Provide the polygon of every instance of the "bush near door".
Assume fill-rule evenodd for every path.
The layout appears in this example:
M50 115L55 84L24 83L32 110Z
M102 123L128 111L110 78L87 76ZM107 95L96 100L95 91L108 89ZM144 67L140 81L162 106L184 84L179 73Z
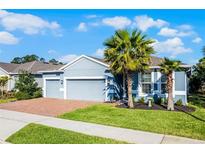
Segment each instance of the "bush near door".
M19 77L15 84L15 90L17 91L15 95L18 100L28 99L40 97L42 96L42 89L39 87L38 86L37 82L35 82L34 76L30 73L26 71L22 71L19 73Z

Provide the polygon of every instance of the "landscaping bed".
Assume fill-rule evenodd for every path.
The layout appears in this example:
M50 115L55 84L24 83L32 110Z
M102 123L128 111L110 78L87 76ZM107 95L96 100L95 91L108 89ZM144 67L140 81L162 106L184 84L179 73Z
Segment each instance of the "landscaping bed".
M8 138L6 141L11 143L18 144L122 144L127 142L125 142L119 141L111 139L93 136L66 130L62 129L55 128L37 124L30 124L28 125L17 132Z
M79 109L72 112L61 115L59 118L75 120L100 124L132 129L136 130L140 130L158 133L170 135L174 135L192 138L197 139L205 140L205 109L193 106L196 110L190 113L161 110L129 109L116 107L112 104L101 104L97 105L94 105L83 109Z
M149 108L148 104L144 103L135 103L134 105L134 109L138 109L149 110L162 110L167 111L167 106L165 105L161 105L153 103L152 104L151 108L150 106ZM178 111L185 112L194 112L195 110L195 108L191 106L182 106L184 105L180 106L176 106L175 104L175 110L173 111L177 111L180 112ZM123 108L127 108L129 107L123 104L116 104L116 107Z

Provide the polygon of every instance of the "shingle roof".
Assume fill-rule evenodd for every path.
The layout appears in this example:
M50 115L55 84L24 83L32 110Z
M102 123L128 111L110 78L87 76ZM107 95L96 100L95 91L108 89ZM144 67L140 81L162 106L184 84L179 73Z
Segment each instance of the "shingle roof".
M151 59L150 66L159 66L162 62L164 59L164 58L157 57L153 56L151 56ZM107 64L104 59L96 58L97 57L88 56L94 59L104 63Z
M7 71L7 72L12 73L17 73L21 70L25 70L30 72L34 74L37 73L39 72L37 71L48 71L57 70L63 66L64 65L56 65L49 63L45 63L37 61L32 61L34 62L28 62L23 64L19 64L5 63L0 63L0 67Z
M11 72L19 66L19 64L15 64L9 63L0 62L0 67L6 71L9 72Z

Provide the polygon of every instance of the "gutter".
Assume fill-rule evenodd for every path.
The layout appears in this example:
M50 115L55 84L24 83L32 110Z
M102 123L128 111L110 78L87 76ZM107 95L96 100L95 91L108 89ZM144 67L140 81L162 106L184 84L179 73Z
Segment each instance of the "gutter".
M49 71L39 71L37 72L41 74L44 73L57 73L57 72L61 73L65 72L62 70L53 70Z

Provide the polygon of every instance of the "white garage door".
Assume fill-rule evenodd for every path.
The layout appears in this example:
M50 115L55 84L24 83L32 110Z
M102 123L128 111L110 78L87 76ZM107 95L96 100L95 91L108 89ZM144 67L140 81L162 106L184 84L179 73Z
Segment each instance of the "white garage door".
M97 101L101 101L101 102L105 100L105 80L103 79L76 79L72 80L67 80L67 97L68 99L79 100L84 100Z
M59 91L60 87L60 80L58 79L47 79L46 82L46 97L51 98L60 98L60 89Z

